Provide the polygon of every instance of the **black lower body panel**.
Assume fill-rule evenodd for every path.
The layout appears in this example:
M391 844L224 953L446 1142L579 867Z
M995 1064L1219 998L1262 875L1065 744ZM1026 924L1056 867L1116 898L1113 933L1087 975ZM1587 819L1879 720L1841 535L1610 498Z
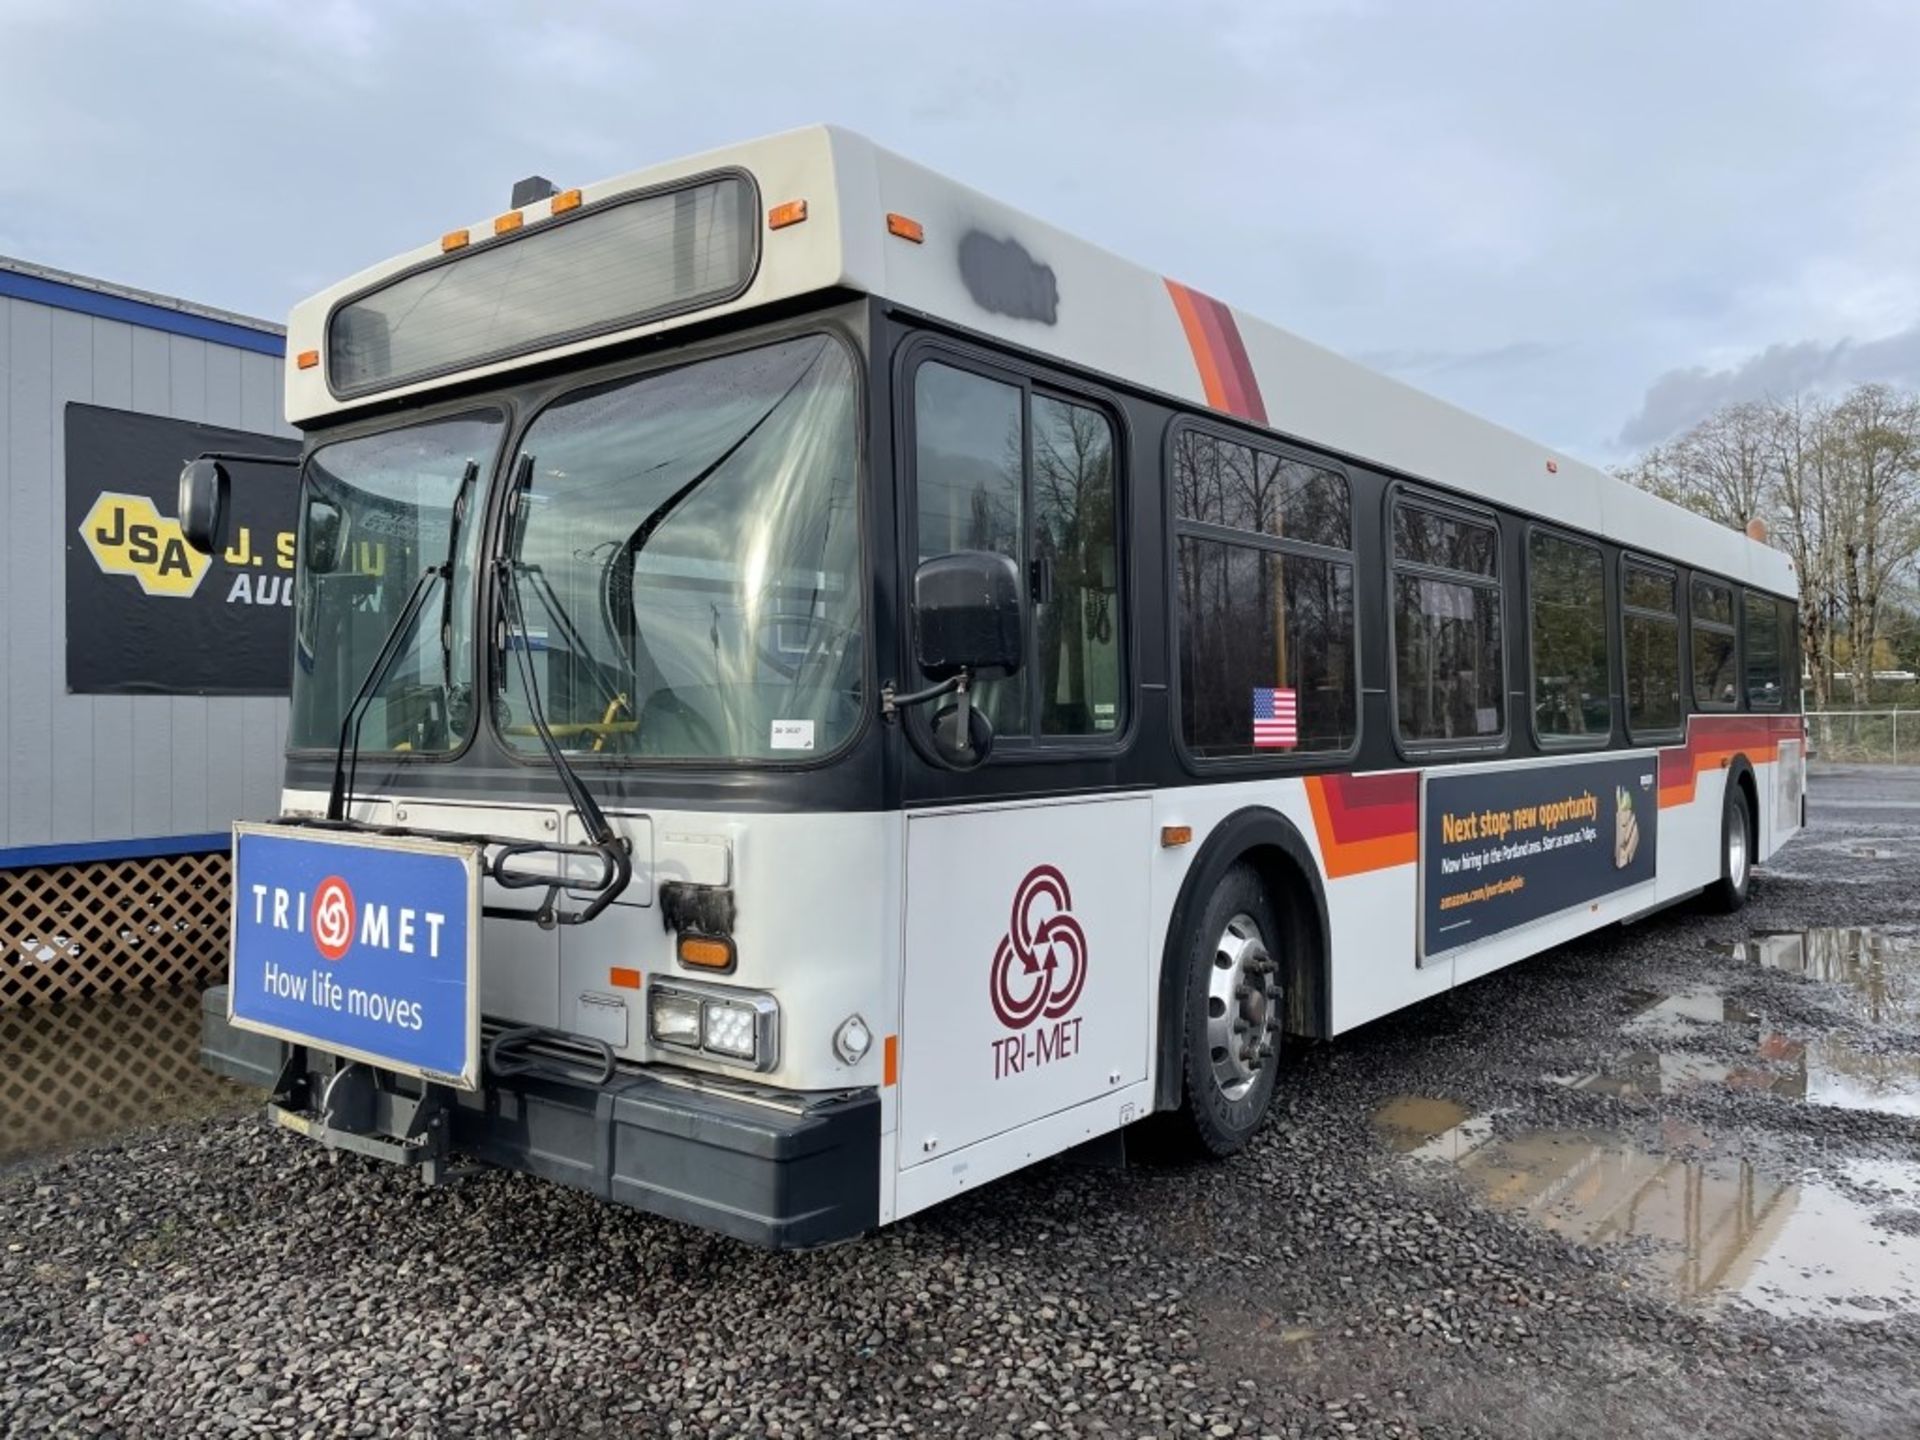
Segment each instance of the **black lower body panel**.
M696 1089L647 1074L618 1073L602 1085L525 1075L485 1076L478 1092L453 1094L451 1148L474 1159L582 1189L607 1200L772 1248L803 1248L854 1237L878 1225L881 1102L874 1091L766 1102ZM225 995L210 991L203 1015L202 1063L253 1083L273 1085L288 1051L282 1043L236 1032L226 1023ZM341 1062L316 1050L309 1053L315 1095Z

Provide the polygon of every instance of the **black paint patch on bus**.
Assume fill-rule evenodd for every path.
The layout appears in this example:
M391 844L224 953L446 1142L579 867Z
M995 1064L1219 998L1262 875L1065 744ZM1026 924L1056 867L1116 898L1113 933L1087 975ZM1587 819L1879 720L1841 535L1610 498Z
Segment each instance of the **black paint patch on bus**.
M1036 260L1016 239L998 239L976 229L966 232L959 245L959 263L963 282L975 302L992 312L1051 325L1057 323L1058 287L1054 269Z

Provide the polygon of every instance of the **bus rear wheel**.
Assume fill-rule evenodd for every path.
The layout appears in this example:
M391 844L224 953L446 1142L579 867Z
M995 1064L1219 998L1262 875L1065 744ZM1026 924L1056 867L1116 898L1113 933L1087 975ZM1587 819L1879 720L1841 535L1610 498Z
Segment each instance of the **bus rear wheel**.
M1284 973L1274 947L1282 934L1267 887L1252 866L1237 863L1221 878L1188 941L1181 1126L1203 1152L1220 1158L1235 1153L1247 1143L1266 1113L1274 1089L1285 1008Z
M1747 900L1751 875L1753 847L1753 829L1749 804L1743 786L1730 780L1723 810L1722 871L1720 879L1708 889L1708 901L1711 908L1721 913L1731 913L1743 907Z

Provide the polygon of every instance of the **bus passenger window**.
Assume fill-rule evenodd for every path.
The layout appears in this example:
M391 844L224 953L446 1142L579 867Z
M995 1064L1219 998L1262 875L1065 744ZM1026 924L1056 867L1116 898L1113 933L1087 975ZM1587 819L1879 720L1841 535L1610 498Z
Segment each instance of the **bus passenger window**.
M1699 708L1730 709L1739 705L1736 664L1737 639L1734 623L1732 587L1696 576L1690 588L1694 702Z
M1600 742L1611 736L1612 714L1603 555L1597 547L1538 530L1530 535L1528 565L1534 724L1539 737Z
M1397 721L1401 739L1418 743L1499 737L1505 730L1497 528L1489 521L1402 501L1395 505L1393 523L1395 675Z
M1680 637L1675 576L1670 572L1629 561L1624 564L1622 584L1625 694L1627 727L1634 738L1677 731L1681 724Z
M1744 593L1745 655L1746 694L1750 706L1759 709L1780 709L1784 695L1784 652L1779 600L1749 591Z
M1207 759L1347 750L1357 736L1354 577L1351 555L1350 492L1346 478L1337 472L1189 428L1177 433L1172 452L1177 554L1178 654L1182 734L1190 754Z

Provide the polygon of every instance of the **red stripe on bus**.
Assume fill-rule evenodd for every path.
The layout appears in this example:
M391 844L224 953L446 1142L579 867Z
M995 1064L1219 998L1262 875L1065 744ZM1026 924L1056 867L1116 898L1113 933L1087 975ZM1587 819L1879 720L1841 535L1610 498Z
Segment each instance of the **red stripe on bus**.
M1329 775L1308 777L1305 781L1323 864L1329 879L1414 863L1418 853L1418 774L1411 771L1376 775Z
M1693 802L1699 773L1724 766L1734 755L1744 755L1752 764L1777 761L1780 742L1804 739L1804 722L1800 716L1696 715L1690 717L1686 744L1660 749L1658 767L1659 802L1661 809Z
M1221 302L1213 300L1226 354L1225 365L1238 379L1243 405L1236 413L1262 424L1267 423L1267 413L1244 341L1230 308Z

